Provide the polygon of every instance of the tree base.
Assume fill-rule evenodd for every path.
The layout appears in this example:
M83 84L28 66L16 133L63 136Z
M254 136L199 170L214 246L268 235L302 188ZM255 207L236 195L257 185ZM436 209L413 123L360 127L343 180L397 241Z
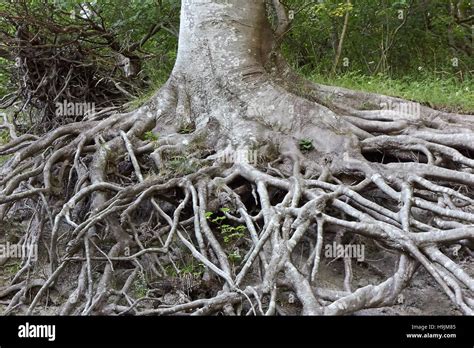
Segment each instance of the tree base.
M62 303L60 314L222 314L282 314L280 298L289 291L290 299L303 314L346 314L369 308L394 305L400 298L401 291L409 285L419 265L423 266L453 303L465 314L473 314L474 281L465 269L446 255L447 248L455 248L457 257L472 256L474 212L474 158L474 128L467 116L440 113L423 107L418 115L391 110L357 110L361 103L408 103L398 99L306 83L298 95L257 73L245 86L202 90L197 83L175 74L150 102L134 112L87 120L63 126L40 138L22 134L0 149L0 155L15 154L3 167L0 215L5 221L19 215L21 210L31 212L29 222L17 243L39 247L38 259L26 254L9 284L0 289L0 294L8 303L5 313L33 313L51 300ZM354 287L354 273L375 251L397 255L395 270L378 284ZM346 246L373 249L365 255L340 254L344 269L339 290L323 284L319 272L327 250L335 253ZM198 95L198 103L187 95ZM314 102L323 98L325 106Z

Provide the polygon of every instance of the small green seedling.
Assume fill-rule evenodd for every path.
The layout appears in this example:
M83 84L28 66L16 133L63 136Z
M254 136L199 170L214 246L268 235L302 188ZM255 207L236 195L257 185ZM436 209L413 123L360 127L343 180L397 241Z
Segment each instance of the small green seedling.
M246 227L242 225L240 225L235 227L227 224L225 224L220 226L221 234L223 235L224 243L229 243L237 240L245 236L244 231L245 233Z
M216 225L218 229L221 233L223 237L224 243L229 243L234 242L245 236L245 232L247 229L245 225L234 226L224 223L228 217L224 216L216 216L213 212L207 211L205 214L205 218L212 223ZM229 208L225 207L219 209L223 213L227 213L232 210Z
M307 152L313 149L314 148L312 143L311 140L307 139L301 139L299 143L300 150Z
M152 131L148 131L144 133L143 140L153 141L157 141L158 139L159 138L157 134L156 134Z
M228 256L229 261L234 264L240 263L241 259L242 261L242 256L240 255L239 250L234 250L236 251L231 252Z

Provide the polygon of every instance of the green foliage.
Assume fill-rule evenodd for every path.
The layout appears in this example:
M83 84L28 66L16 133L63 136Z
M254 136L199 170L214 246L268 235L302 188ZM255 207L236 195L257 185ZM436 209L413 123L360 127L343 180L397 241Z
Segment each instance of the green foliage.
M241 262L242 261L242 257L238 249L236 249L228 254L228 257L229 261L233 263L233 264L237 264Z
M178 274L178 272L172 264L169 264L164 267L166 275L170 277L176 277Z
M224 215L219 215L215 213L209 211L205 213L206 219L216 226L222 235L223 239L226 244L232 243L237 241L244 237L247 230L246 226L240 225L234 226L227 222L228 218ZM225 213L229 213L232 209L225 207L220 209L220 212Z
M446 0L417 1L399 0L382 1L364 0L353 1L349 4L343 0L308 1L304 0L284 0L284 5L295 13L290 30L285 36L282 47L284 54L290 63L305 76L311 76L319 82L407 98L450 111L467 112L474 110L474 103L472 99L474 63L472 56L472 34L469 21L461 23L457 17L468 18L473 14L470 0L455 0L456 11L451 12ZM180 4L179 0L102 0L89 2L101 17L93 17L93 21L103 21L106 27L116 34L121 49L141 40L155 24L161 24L165 29L161 29L137 50L142 62L142 71L137 78L146 82L137 93L138 97L128 104L129 110L144 104L167 79L173 67L177 52ZM24 0L32 18L41 18L47 13L65 29L83 22L85 2L76 0ZM0 98L15 89L10 80L14 61L4 58L0 46ZM349 24L336 77L329 77L346 13L349 14ZM196 168L182 158L173 158L170 166L187 173ZM17 29L14 22L0 19L0 31L13 36ZM20 7L19 2L0 2L0 12L13 14ZM195 128L191 125L181 125L178 132L184 134L192 133ZM66 31L58 36L58 40L65 42L74 37ZM103 49L100 55L105 61L112 56L110 50ZM311 151L310 144L301 144L303 151ZM90 47L85 37L81 40L81 46ZM145 140L156 141L155 136L148 134ZM374 105L361 105L361 109L373 109ZM39 21L34 31L43 30Z
M227 218L224 216L218 216L216 215L212 212L209 211L205 213L205 218L214 224L221 224Z
M165 162L165 167L174 174L187 175L196 172L199 168L199 163L193 158L183 155L175 155Z
M409 75L416 78L420 73L419 67L432 73L445 72L462 80L474 73L474 62L472 58L472 34L470 26L460 22L460 18L466 19L473 15L471 0L460 0L452 2L457 9L452 13L446 0L416 1L398 0L383 1L363 0L352 1L352 5L340 0L309 1L303 0L289 0L284 3L296 13L290 30L286 36L283 45L283 52L292 65L306 74L317 72L322 75L328 74L331 70L343 25L345 13L349 12L349 26L344 40L342 54L338 72L343 73L359 71L364 75L374 75L382 73L396 79ZM457 58L457 63L453 64L453 58Z
M9 142L10 140L10 134L8 130L4 129L2 130L0 130L0 145L3 145Z
M0 165L2 165L10 159L13 155L0 155Z
M344 87L350 89L359 90L383 94L415 101L428 105L437 109L444 110L450 112L461 112L470 114L474 113L474 78L467 78L462 82L453 76L442 74L434 74L426 72L415 78L411 76L407 76L399 79L393 79L388 76L381 74L373 76L368 76L358 72L353 72L334 77L330 77L318 74L311 76L311 79L319 83ZM359 109L364 110L379 109L380 106L364 103L359 106Z
M189 274L197 278L200 278L204 274L205 268L203 263L195 263L193 258L190 263L183 266L183 267L179 269L179 274L182 275Z
M146 296L149 289L146 281L145 276L142 272L140 272L133 282L133 287L132 285L133 292L137 298L141 298Z
M353 11L353 4L349 4L345 2L334 2L328 1L326 2L320 2L314 4L308 8L308 13L311 19L315 20L319 17L323 16L336 17L342 17L348 12Z
M0 145L3 145L9 142L10 140L10 134L8 130L2 129L4 130L0 130ZM13 154L9 154L11 155L0 155L0 165L4 164L5 162L13 156Z
M91 93L103 85L108 84L104 91L110 91L111 96L107 96L106 101L121 94L114 92L115 85L108 82L109 78L119 82L122 88L139 97L130 103L130 107L135 107L147 100L152 93L166 81L173 66L176 56L180 6L180 1L172 0L104 0L87 2L71 0L26 0L22 1L3 1L0 5L0 30L2 34L2 44L0 48L0 97L17 89L22 79L13 68L15 61L15 36L20 27L28 29L28 35L34 36L38 42L44 42L45 45L36 45L40 51L43 46L56 44L64 49L51 50L51 56L62 54L74 50L78 51L77 55L85 67L90 66L98 81ZM140 62L137 68L138 75L126 78L121 68L118 52ZM154 27L158 29L150 39L144 40ZM131 99L130 94L119 100L120 104ZM65 75L66 72L54 70L52 74ZM48 106L48 114L54 113L54 108ZM41 103L31 103L37 105L44 105L45 101L41 98ZM69 100L77 96L67 93ZM102 107L107 106L103 103L95 102ZM84 98L95 99L88 94ZM40 57L38 61L44 61L44 57ZM73 77L78 74L74 70ZM59 91L62 86L56 86ZM38 52L34 51L32 57ZM34 83L31 88L35 90ZM74 57L69 59L76 61Z
M307 139L301 139L299 142L300 151L301 150L305 152L311 151L314 147L311 140Z
M153 141L157 141L159 138L159 136L152 131L146 131L143 136L143 140Z
M224 243L230 243L240 239L241 238L245 236L244 232L246 231L246 227L243 225L233 226L226 224L222 224L219 228L223 237Z
M168 163L171 168L176 171L180 171L184 168L185 168L187 162L187 158L184 156L173 156Z
M185 263L181 266L176 266L176 268L171 264L166 265L165 268L166 275L172 277L177 277L189 274L197 278L201 278L204 273L205 267L203 263L196 263L195 259L191 258L189 262Z

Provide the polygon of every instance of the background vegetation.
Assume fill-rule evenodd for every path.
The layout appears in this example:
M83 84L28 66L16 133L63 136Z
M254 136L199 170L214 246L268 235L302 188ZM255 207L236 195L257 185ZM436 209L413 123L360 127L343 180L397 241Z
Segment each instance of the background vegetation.
M128 103L129 108L141 103L166 80L172 68L176 56L180 0L102 0L89 2L66 0L22 0L0 2L0 90L1 106L13 119L31 127L40 121L44 123L45 114L51 113L59 92L63 93L62 98L95 99L85 92L105 95L98 107L108 107ZM284 36L283 51L290 63L302 74L318 82L391 95L418 101L439 109L469 113L474 112L473 81L473 7L470 0L287 0L283 3L288 9L292 24ZM75 82L65 81L70 68L78 77ZM44 83L44 75L55 75L54 80ZM45 131L55 126L54 122L37 131ZM46 57L60 57L53 65ZM41 68L36 65L42 59L46 60ZM73 84L84 86L79 90L72 88ZM35 68L25 63L33 60ZM85 72L89 78L80 78Z

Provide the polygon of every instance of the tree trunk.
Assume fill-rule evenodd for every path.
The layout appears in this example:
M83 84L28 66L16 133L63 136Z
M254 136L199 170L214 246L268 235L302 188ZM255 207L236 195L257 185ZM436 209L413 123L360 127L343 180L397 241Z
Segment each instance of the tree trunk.
M215 119L224 125L230 126L243 116L239 107L235 108L244 89L250 94L256 88L250 85L252 81L257 81L264 73L263 66L271 46L272 38L265 15L265 1L239 0L229 1L186 1L182 2L180 32L177 58L171 79L176 80L179 99L178 116L185 117L190 122L195 123L198 128L204 126L211 119Z
M177 60L170 80L178 91L177 116L198 129L206 127L211 120L220 126L216 135L224 149L244 149L257 146L256 143L277 142L285 147L287 152L299 153L298 148L294 138L311 140L320 158L327 155L336 156L342 147L350 150L352 127L326 107L314 103L295 94L287 84L285 73L281 70L282 58L272 59L278 52L271 52L275 42L275 38L266 16L265 0L232 0L228 1L184 1L181 12L181 22Z
M336 52L333 65L331 72L332 75L335 75L339 62L342 51L344 41L346 33L348 27L350 12L349 7L348 7L346 11L346 13L344 17L344 22L342 30ZM346 1L347 5L350 6L352 1L348 0Z
M178 52L174 72L184 74L193 79L200 75L203 79L214 80L213 74L224 75L231 80L235 78L239 79L248 69L259 68L263 65L271 43L271 34L266 17L265 0L230 0L228 1L184 1L181 10L181 19Z

